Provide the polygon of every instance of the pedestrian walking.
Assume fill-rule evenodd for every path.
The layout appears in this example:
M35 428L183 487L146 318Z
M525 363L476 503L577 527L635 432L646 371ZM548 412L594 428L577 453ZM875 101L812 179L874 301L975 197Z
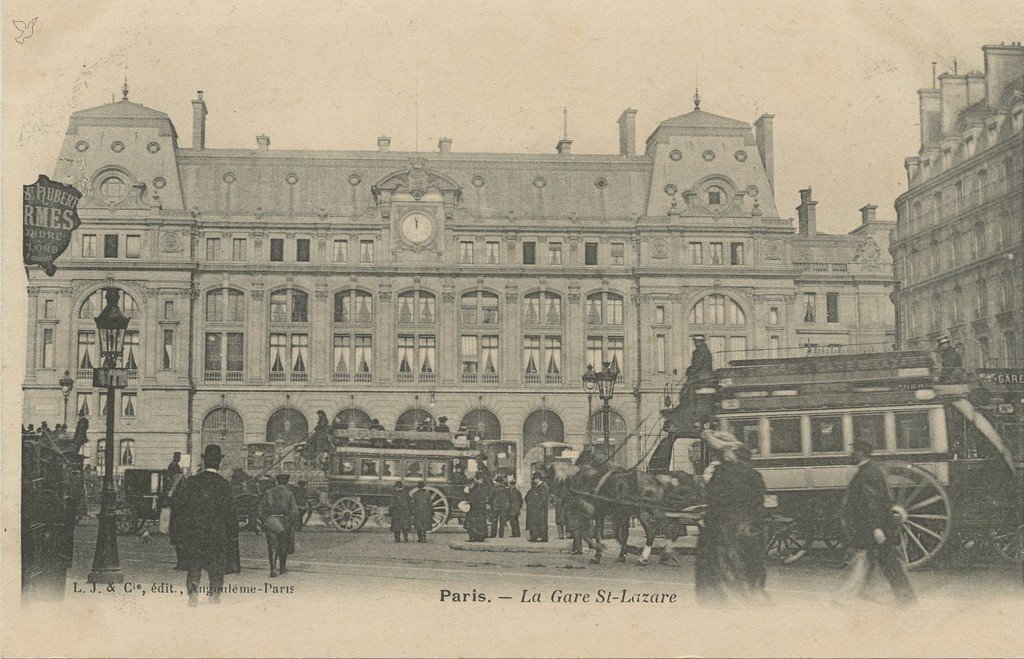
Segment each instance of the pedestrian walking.
M521 537L520 517L522 509L524 505L524 498L514 478L510 478L508 482L509 504L509 510L508 517L511 528L511 537L516 538Z
M181 483L173 500L170 537L172 544L180 544L187 572L186 581L189 606L197 606L199 585L203 569L207 572L209 579L209 601L218 604L225 575L240 572L240 561L238 539L238 523L229 482L218 472L223 456L218 444L208 444L202 455L204 470Z
M504 477L498 476L491 490L489 498L490 516L490 537L504 537L505 528L508 524L508 519L510 508L510 498L506 482Z
M257 515L261 522L268 545L268 555L270 562L270 577L276 576L275 561L279 564L279 573L283 575L286 571L287 556L295 552L295 532L300 522L299 509L292 489L288 486L289 474L277 474L275 486L267 490L262 497L257 508Z
M707 508L698 541L695 565L695 583L697 602L704 605L721 605L731 598L747 603L766 602L765 587L766 575L764 541L764 502L765 488L762 476L749 465L750 450L729 433L706 429L701 438L720 457L710 465L705 475L707 482Z
M533 542L548 542L548 512L550 496L548 488L539 474L534 474L531 481L532 487L525 496L526 512L526 528L529 536L528 541Z
M180 464L181 456L181 452L174 452L171 460L164 472L164 486L165 492L169 492L173 490L177 480L183 475L183 470Z
M565 539L567 530L567 521L566 506L562 496L553 495L552 498L555 511L555 521L557 533L559 539Z
M488 497L483 478L478 472L473 482L467 489L469 509L465 519L465 527L469 535L469 542L484 542L488 534L487 523L488 519L487 506Z
M394 491L391 497L389 507L389 516L391 520L390 528L394 536L394 542L408 542L409 532L412 528L412 501L401 480L395 484Z
M293 490L298 508L299 514L299 518L298 529L302 529L305 526L312 514L312 508L310 505L309 496L308 481L299 480Z
M892 589L897 606L904 608L917 604L917 599L898 551L899 537L899 525L892 513L893 504L882 469L871 458L874 444L860 437L853 442L853 460L857 463L858 469L847 488L841 510L841 518L846 544L853 552L849 574L833 601L836 606L846 606L854 596L864 597L875 568L880 568Z
M417 542L422 543L427 543L427 533L432 530L434 519L433 503L431 492L426 489L426 482L421 480L417 484L417 488L412 496L411 503L413 523L415 529L417 533Z

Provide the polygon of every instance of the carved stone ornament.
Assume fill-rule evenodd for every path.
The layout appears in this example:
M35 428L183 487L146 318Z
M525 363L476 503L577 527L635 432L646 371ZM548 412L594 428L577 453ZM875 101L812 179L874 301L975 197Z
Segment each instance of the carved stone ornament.
M410 194L417 201L430 190L435 190L442 195L446 219L452 219L457 205L461 199L462 190L458 184L445 176L427 169L425 157L411 158L409 169L392 173L382 179L371 187L374 199L384 218L390 218L392 200L396 191Z
M768 260L781 260L782 256L781 252L782 250L782 245L780 240L772 239L765 242L765 258Z
M652 241L652 257L658 259L664 259L668 257L669 248L666 239L658 238Z
M517 292L506 292L505 296L507 304L513 304L517 302L518 296Z
M378 293L378 301L383 302L390 303L392 298L392 293L389 291L382 291Z
M454 291L446 291L442 293L442 301L445 303L454 303L456 298Z
M859 247L854 257L854 261L860 263L876 263L880 260L881 254L881 250L873 238L869 237Z
M568 295L568 301L571 303L579 303L581 299L581 294L578 292L570 292Z
M165 253L176 253L181 252L182 244L180 235L175 231L169 231L161 233L161 251Z

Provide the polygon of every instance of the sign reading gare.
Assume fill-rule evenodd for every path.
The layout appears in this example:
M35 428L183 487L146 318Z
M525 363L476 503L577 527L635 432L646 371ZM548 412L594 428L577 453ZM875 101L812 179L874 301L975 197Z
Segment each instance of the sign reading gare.
M23 186L23 209L24 229L23 256L25 265L40 265L49 277L55 275L56 267L53 262L65 251L70 242L72 231L79 227L81 223L77 213L77 205L83 194L72 186L50 180L46 175L40 175L35 183Z

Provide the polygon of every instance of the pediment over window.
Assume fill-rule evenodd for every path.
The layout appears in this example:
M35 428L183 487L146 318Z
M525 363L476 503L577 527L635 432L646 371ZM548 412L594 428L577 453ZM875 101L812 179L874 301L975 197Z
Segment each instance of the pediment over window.
M407 195L417 202L432 193L440 196L444 207L445 217L449 219L453 217L455 209L461 198L462 190L460 186L448 177L427 169L425 158L415 158L410 161L410 168L389 174L372 186L371 190L375 201L379 207L384 218L389 218L391 205L395 198Z

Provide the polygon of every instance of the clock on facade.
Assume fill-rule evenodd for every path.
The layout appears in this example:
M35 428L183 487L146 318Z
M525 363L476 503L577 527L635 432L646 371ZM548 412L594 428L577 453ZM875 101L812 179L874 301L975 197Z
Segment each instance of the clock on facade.
M411 243L420 245L428 241L433 232L433 221L426 214L415 212L404 217L401 223L401 231L404 238Z

